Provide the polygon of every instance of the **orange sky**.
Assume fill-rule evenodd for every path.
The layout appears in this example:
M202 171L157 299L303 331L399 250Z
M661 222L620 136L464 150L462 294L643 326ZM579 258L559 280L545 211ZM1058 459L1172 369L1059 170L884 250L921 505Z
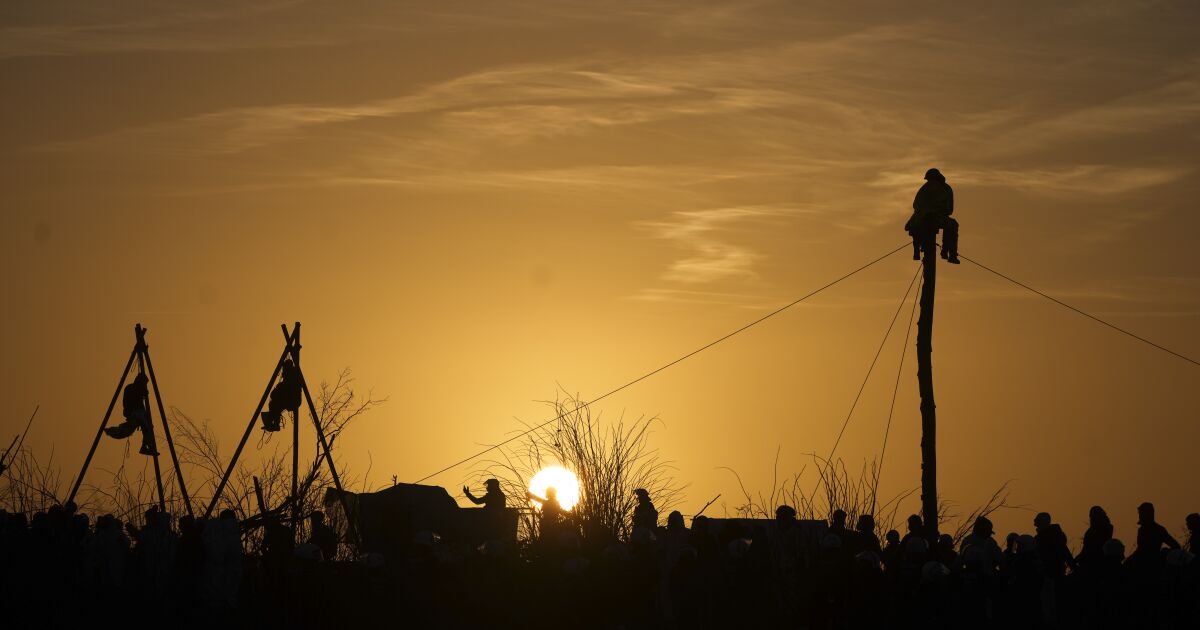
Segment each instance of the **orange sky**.
M349 365L363 386L391 399L342 442L348 462L361 473L371 461L373 481L415 480L541 416L557 385L593 397L711 340L904 242L901 226L925 168L939 166L957 193L963 252L1187 355L1200 356L1200 266L1196 143L1200 135L1200 10L1194 2L965 3L961 2L592 2L515 2L224 2L9 2L0 12L0 186L4 216L0 260L5 286L0 433L6 443L36 403L42 412L28 444L75 473L129 351L134 321L146 325L166 403L213 424L227 449L239 438L279 350L281 321L305 323L305 372L315 382ZM1108 330L966 265L942 269L934 356L939 408L941 494L968 509L1012 478L1015 502L1050 511L1078 538L1092 503L1107 506L1123 539L1132 539L1136 503L1152 499L1173 532L1199 504L1193 480L1200 369ZM801 469L809 451L827 452L914 267L900 255L818 298L604 402L604 413L661 416L654 440L688 486L683 512L694 511L719 492L731 508L738 487L720 465L737 469L752 489L766 489L777 445L783 473ZM839 449L852 465L877 455L901 347L892 339ZM915 365L902 377L883 490L886 495L919 483ZM999 514L998 529L1029 528L1032 512ZM115 467L122 450L105 442L95 465ZM434 480L456 489L471 471L465 467Z

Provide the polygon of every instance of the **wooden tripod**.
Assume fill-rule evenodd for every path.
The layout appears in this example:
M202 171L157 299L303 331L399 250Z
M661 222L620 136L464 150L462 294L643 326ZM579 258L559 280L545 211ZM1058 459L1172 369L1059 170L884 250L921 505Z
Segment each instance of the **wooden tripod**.
M145 337L147 330L138 323L135 327L135 344L79 474L66 501L73 502L110 419L116 403L122 392L135 360L137 361L139 374L147 375L152 388L157 408L180 490L188 515L193 515L193 510L173 441ZM160 510L166 511L165 497L158 453L152 455ZM144 402L146 412L150 420L142 430L153 431L153 414L147 398Z
M300 381L300 387L315 428L321 451L320 457L326 462L347 518L347 529L352 541L358 542L358 534L346 501L339 475L323 428L301 368L300 359L300 323L296 322L290 332L285 325L281 324L285 345L267 385L226 470L220 481L203 516L209 517L215 508L250 435L256 425L287 359L291 358ZM298 480L299 464L299 425L297 412L292 424L293 432L291 495L291 508L293 523L301 520Z

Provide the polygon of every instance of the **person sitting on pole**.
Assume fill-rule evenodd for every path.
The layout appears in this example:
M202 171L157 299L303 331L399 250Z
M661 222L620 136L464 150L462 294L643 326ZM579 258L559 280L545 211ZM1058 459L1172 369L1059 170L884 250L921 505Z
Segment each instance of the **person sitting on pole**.
M958 222L951 217L953 210L953 191L937 168L930 168L925 175L925 182L918 191L913 202L913 214L905 225L905 229L913 238L914 251L913 260L919 260L923 242L934 241L940 229L943 233L943 241L941 251L941 257L951 264L959 264L958 251Z
M300 371L290 358L284 362L280 379L271 392L268 410L262 413L263 427L265 431L279 431L281 427L281 415L283 411L291 411L294 421L297 416L301 401L301 388Z
M105 433L115 439L124 439L130 437L135 430L142 429L142 443L139 454L154 456L158 455L155 444L148 404L148 377L143 373L139 373L132 382L123 389L123 414L125 421L119 425L105 429Z

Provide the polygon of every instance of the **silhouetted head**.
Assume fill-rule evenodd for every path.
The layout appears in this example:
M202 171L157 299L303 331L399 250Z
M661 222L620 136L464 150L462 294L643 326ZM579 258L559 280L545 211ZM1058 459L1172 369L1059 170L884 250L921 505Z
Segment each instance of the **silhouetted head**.
M1120 560L1124 558L1125 554L1125 545L1118 539L1114 538L1105 542L1101 549L1104 556Z
M1006 537L1006 544L1009 548L1013 548L1017 543L1020 536L1015 532L1010 532Z
M864 533L873 532L875 529L875 522L872 515L868 514L863 514L858 517L856 525L856 530Z
M551 501L556 500L557 491L555 487L548 487L545 492L546 492L546 498Z
M973 526L973 535L980 537L988 537L992 536L994 532L992 522L987 518L983 516L979 516L976 520Z
M667 523L667 527L674 530L686 528L683 516L679 511L672 511L668 516Z
M639 502L649 502L650 498L648 491L642 488L634 489L634 493Z
M775 517L777 521L783 521L790 522L796 520L796 510L790 506L786 505L779 505L775 511Z
M915 534L920 533L923 528L923 522L920 516L913 514L908 517L907 521L908 531Z
M315 511L310 514L310 517L309 517L313 524L319 524L323 523L325 519L325 514L321 511Z
M1105 510L1100 506L1092 506L1089 511L1089 521L1092 526L1110 524L1110 520Z
M227 509L222 510L219 514L219 518L222 520L236 520L236 513L231 509Z
M491 478L485 481L485 486L488 491L500 491L500 484L498 480L494 478Z
M847 515L845 511L838 509L831 514L831 527L844 527Z
M924 178L926 181L939 182L946 182L945 178L937 168L930 168L925 174Z
M946 549L953 549L954 545L954 541L952 536L948 534L942 534L938 537L937 541L939 548Z
M144 373L138 373L133 382L138 385L145 385L148 381L148 376Z
M895 529L891 529L885 534L885 539L889 545L899 544L901 539L899 532Z
M1152 503L1148 502L1145 502L1138 506L1137 510L1139 518L1138 523L1141 524L1153 524L1155 521L1155 509Z
M1050 514L1046 512L1040 512L1035 517L1033 523L1035 528L1040 530L1048 526L1052 523L1052 518Z
M1192 513L1187 515L1185 522L1187 529L1191 532L1195 533L1200 531L1200 513Z

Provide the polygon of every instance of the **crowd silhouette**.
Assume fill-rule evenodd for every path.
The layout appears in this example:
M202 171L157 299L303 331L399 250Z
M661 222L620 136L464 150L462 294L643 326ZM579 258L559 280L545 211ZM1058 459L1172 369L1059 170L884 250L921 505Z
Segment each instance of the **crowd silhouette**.
M1182 546L1156 518L1152 504L1139 505L1135 547L1128 554L1104 509L1093 506L1075 554L1069 534L1044 511L1033 518L1032 533L1009 533L1002 547L988 518L980 516L958 544L947 534L931 540L919 516L909 516L906 534L887 530L880 541L874 517L863 514L849 528L845 510L834 510L828 522L797 520L794 507L779 506L773 519L686 518L675 510L662 523L648 493L638 490L624 541L577 522L549 496L533 498L552 519L527 546L499 539L476 546L459 544L432 531L415 535L399 558L359 553L343 543L320 511L308 515L303 533L277 515L243 525L229 509L214 519L173 518L152 507L138 523L123 523L109 514L92 519L69 503L30 515L0 511L0 584L5 618L18 626L64 627L113 621L124 626L245 627L337 627L358 622L441 628L496 627L695 628L741 627L840 628L968 627L973 628L1196 628L1200 622L1200 514L1189 514ZM505 505L498 484L489 484L485 510ZM247 536L261 526L259 542L250 551Z

